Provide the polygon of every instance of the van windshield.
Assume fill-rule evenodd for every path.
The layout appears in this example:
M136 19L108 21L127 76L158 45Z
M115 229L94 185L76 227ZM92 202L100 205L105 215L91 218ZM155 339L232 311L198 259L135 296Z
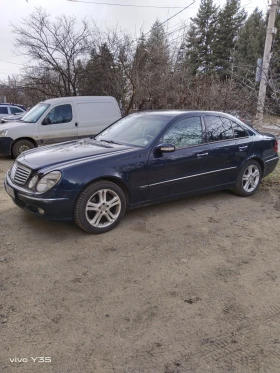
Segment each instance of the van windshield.
M25 115L24 115L20 121L26 123L34 123L38 121L39 119L43 114L50 106L50 104L49 104L40 103L35 106Z

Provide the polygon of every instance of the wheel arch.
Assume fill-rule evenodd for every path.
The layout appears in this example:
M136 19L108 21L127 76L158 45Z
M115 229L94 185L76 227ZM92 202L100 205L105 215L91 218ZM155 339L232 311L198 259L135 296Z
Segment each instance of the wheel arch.
M33 138L29 137L21 137L16 139L12 142L10 151L12 152L12 149L15 144L19 141L23 140L27 140L33 143L35 147L38 147L38 144Z
M263 177L264 173L264 170L265 166L264 162L260 157L256 156L252 156L251 158L246 161L248 161L253 160L259 163L260 167L261 167L262 175Z
M129 189L125 182L119 177L115 176L104 176L96 178L92 180L91 180L85 184L84 184L82 189L79 194L80 195L84 189L88 187L90 185L102 180L103 181L107 181L112 182L119 186L123 191L126 197L126 203L127 207L129 206L130 198L130 194Z

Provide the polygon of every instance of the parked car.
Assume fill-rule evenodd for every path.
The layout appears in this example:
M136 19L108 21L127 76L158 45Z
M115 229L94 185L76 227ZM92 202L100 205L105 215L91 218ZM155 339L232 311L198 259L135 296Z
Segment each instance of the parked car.
M278 143L274 135L262 135L237 119L227 114L216 112L199 112L168 111L164 112L140 112L121 119L94 137L45 147L28 151L20 155L6 175L5 188L17 206L52 220L73 220L85 231L91 233L104 233L115 227L123 217L126 210L150 204L184 197L190 195L226 189L231 189L240 196L251 196L257 190L262 178L274 170L278 162Z
M17 122L9 122L0 127L0 154L5 155L13 155L15 158L24 151L43 145L51 144L69 140L74 140L96 134L114 122L121 118L121 114L119 106L115 98L111 97L93 96L79 96L75 97L67 97L50 99L36 105Z
M22 112L20 112L13 115L11 115L4 117L1 118L1 124L9 122L14 122L18 121L23 118L23 117L26 113L26 111Z
M9 115L14 115L18 113L23 113L23 115L26 111L26 108L22 105L18 104L4 103L0 103L0 119Z

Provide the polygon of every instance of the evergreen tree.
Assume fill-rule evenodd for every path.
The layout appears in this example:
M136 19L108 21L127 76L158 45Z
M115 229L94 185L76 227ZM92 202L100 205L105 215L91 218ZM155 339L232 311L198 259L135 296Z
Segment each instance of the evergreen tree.
M219 11L218 16L218 21L216 37L213 43L213 51L214 59L216 70L221 72L225 76L227 75L232 67L232 65L234 50L237 41L238 33L244 22L246 18L246 13L244 9L241 9L240 0L227 0L225 6Z
M159 108L164 100L165 94L165 89L164 84L166 77L171 71L171 65L168 41L163 27L159 21L157 20L152 27L146 44L147 54L148 57L146 66L147 70L147 77L149 89L149 94L151 101L151 107Z
M256 8L252 14L248 18L245 22L239 33L238 39L236 47L236 52L234 56L234 61L235 65L239 66L243 69L251 69L254 73L256 68L258 58L262 58L263 54L265 40L266 30L266 26L262 11L261 11Z
M81 94L88 95L101 95L99 96L107 95L111 95L115 97L119 100L121 97L124 85L123 80L121 68L113 54L110 50L106 42L99 46L97 50L92 50L91 54L91 58L86 65L83 72L82 77L79 82L79 89Z
M212 44L216 34L216 27L218 7L213 4L213 0L201 0L197 15L196 17L191 19L192 22L188 31L186 43L187 53L186 52L187 61L191 67L192 71L195 73L198 71L208 72L212 70L213 66Z

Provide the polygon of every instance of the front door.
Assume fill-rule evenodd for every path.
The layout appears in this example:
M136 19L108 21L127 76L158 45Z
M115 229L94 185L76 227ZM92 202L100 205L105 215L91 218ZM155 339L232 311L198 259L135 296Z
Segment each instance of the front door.
M72 108L72 104L62 104L56 106L50 110L42 121L39 125L39 134L42 145L45 145L60 142L77 139L78 137L78 131L75 120L75 115Z
M209 146L206 142L204 129L200 115L194 115L180 119L168 129L159 142L171 144L175 146L175 151L171 153L163 153L159 154L154 151L150 153L148 164L148 199L159 199L170 196L183 194L197 190L206 189L212 185L212 176L209 172Z

